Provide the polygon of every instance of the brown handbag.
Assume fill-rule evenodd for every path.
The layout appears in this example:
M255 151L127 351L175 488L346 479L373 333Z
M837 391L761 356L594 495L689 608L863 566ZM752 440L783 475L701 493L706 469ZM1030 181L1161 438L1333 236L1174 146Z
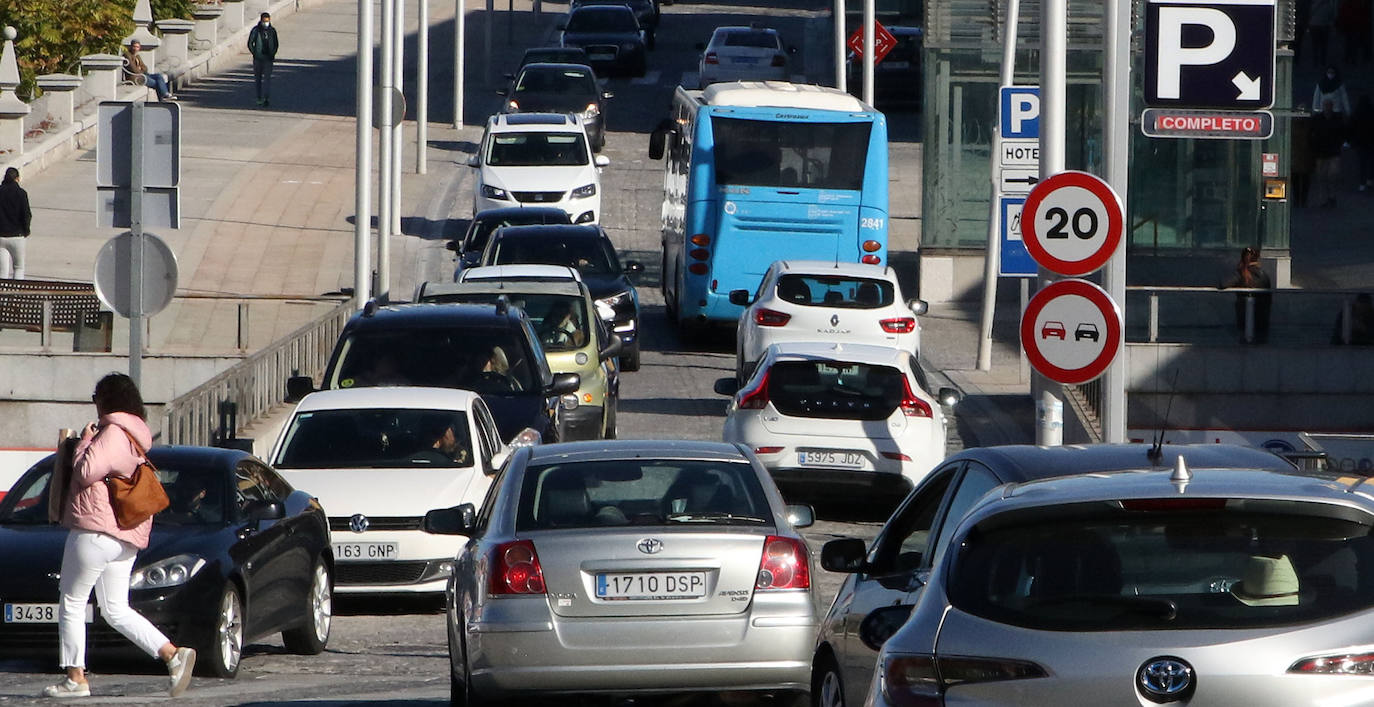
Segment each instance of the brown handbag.
M129 432L121 427L142 460L128 478L111 474L104 477L109 492L111 505L118 527L125 530L133 529L170 505L170 501L156 474L156 469L147 459L145 451Z

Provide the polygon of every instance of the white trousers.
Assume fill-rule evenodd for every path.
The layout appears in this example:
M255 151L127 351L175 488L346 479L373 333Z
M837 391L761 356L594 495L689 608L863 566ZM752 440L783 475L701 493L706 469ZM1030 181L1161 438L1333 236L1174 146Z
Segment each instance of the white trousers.
M86 632L85 611L92 588L96 593L100 615L112 627L152 657L158 657L158 650L168 642L168 638L128 604L130 575L137 552L136 548L103 533L83 530L71 530L64 548L60 584L61 600L58 611L61 668L85 667Z
M16 236L0 237L0 278L9 279L7 278L21 279L25 278L25 245L28 237Z

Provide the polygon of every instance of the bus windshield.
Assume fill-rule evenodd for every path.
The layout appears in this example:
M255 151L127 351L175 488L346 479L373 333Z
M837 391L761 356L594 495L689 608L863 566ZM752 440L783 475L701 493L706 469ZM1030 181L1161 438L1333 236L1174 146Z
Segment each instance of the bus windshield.
M868 122L822 123L785 122L731 118L712 116L711 123L714 134L716 184L763 187L861 190L872 124Z

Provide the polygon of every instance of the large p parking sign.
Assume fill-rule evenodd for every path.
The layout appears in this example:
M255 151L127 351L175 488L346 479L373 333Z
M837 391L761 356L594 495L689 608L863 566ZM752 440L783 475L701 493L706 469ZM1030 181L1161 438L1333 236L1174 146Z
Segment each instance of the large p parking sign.
M1275 54L1275 0L1151 0L1147 5L1146 20L1145 104L1151 107L1195 108L1254 110L1270 107L1274 100Z

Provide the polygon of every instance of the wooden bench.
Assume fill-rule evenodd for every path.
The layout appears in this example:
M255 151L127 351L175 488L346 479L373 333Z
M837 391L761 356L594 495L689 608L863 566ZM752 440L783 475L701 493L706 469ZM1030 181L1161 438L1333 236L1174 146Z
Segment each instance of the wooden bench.
M73 346L74 351L110 351L112 346L113 313L101 310L101 304L91 283L22 279L0 279L0 329L20 329L44 334L44 346L49 345L51 332L68 332L76 334ZM44 303L50 304L45 322Z

